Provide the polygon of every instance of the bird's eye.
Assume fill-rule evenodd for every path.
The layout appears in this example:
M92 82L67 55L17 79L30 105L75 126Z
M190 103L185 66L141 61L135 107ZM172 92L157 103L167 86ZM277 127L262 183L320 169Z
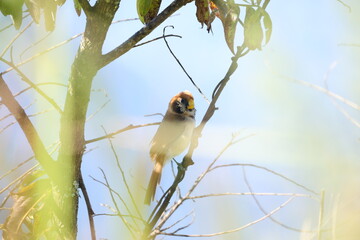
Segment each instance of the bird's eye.
M186 99L182 98L181 101L181 103L185 106L189 105L188 104L188 101L187 103Z

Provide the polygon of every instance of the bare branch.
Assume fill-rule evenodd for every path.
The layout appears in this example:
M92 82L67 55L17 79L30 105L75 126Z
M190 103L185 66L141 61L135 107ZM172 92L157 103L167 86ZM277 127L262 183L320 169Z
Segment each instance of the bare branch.
M320 92L322 92L331 97L342 102L356 110L360 111L360 105L357 104L343 97L328 90L317 85L301 80L299 80L284 76L282 76L283 78L300 83L303 85L310 87L319 91Z
M289 230L295 231L298 232L313 232L315 231L304 230L292 227L289 226L280 222L271 216L268 218L275 223ZM262 214L267 214L267 212L263 207L260 202L256 197L255 194L253 194L251 195L259 209L264 213ZM243 173L244 181L248 188L251 193L253 193L252 187L251 186L247 178L246 174L245 167L242 167Z
M127 40L117 47L111 51L103 55L101 62L101 68L107 65L114 60L118 58L130 50L137 43L153 31L157 27L169 17L179 9L188 3L194 0L178 0L174 1L159 14L150 22L138 31L132 36Z
M199 175L199 176L196 180L193 185L189 190L184 197L175 202L175 203L165 214L163 208L167 206L171 197L171 195L167 193L170 191L175 191L176 187L179 182L178 182L181 177L183 177L181 174L179 175L182 165L178 166L178 173L173 184L169 189L162 197L163 199L166 195L166 197L163 204L152 219L148 221L149 223L149 227L153 228L158 220L162 214L164 214L162 218L159 222L157 226L150 235L155 235L157 230L161 228L172 215L182 204L187 199L206 175L217 161L228 148L234 144L235 141L236 143L240 142L235 140L235 136L233 136L229 143L224 147L203 173ZM252 135L249 136L241 138L244 140ZM184 175L184 169L183 171L182 169L183 173Z
M165 37L165 32L168 27L174 28L174 26L170 25L172 26L165 26L163 29L163 38L168 49L171 54L177 62L183 71L190 80L191 82L194 86L199 92L208 103L210 104L210 102L206 96L205 96L201 90L194 81L190 75L189 75L184 67L174 53L170 47L168 42L167 41Z
M145 41L145 42L134 45L133 48L137 47L153 42L158 40L167 38L168 37L174 37L183 38L179 35L169 34L168 35L164 35L160 37L158 37L148 41Z
M138 128L149 126L159 125L160 123L161 122L156 122L154 123L145 124L139 125L133 125L131 124L124 128L112 133L108 134L104 136L88 140L85 141L85 144L87 144L102 140L109 138L113 138L112 137L123 132Z
M13 38L0 54L0 58L1 58L5 55L8 50L17 39L31 26L34 21L32 21L25 27L23 28L25 29L23 29Z
M4 105L6 106L13 115L19 124L24 133L31 148L34 153L36 158L42 166L47 173L51 176L56 175L57 168L54 167L55 163L47 151L40 138L35 128L27 115L24 110L16 100L13 96L10 90L6 84L1 74L0 75L0 96Z
M20 176L8 184L7 186L0 190L0 194L1 194L7 190L13 185L20 181L26 176L28 175L40 165L38 164L35 165L29 169L24 173Z
M192 209L192 211L181 218L171 225L167 227L160 230L162 232L172 228L178 224L191 215L194 215L194 211ZM176 229L175 233L177 231Z
M19 55L20 59L22 59L22 56L30 49L34 47L49 37L53 32L48 32L44 37L37 41L33 43L22 51Z
M58 106L56 102L46 94L35 84L21 71L11 62L8 61L2 58L0 58L0 62L1 61L14 68L17 73L21 76L21 79L29 85L36 91L54 107L60 114L62 113L62 109Z
M321 197L319 213L318 230L318 240L321 240L322 239L323 225L324 206L325 191L323 189L321 192Z
M14 67L19 67L41 56L57 48L62 46L75 39L83 35L83 33L79 33L81 34L74 35L74 36L47 49L43 51L38 53L31 57L13 66L12 66L8 69L2 72L3 75L15 69Z
M111 100L109 98L106 102L97 109L96 108L95 112L87 117L86 121L88 121L92 118L104 108Z
M209 171L212 171L219 168L228 167L239 166L243 167L244 166L258 168L264 170L282 178L291 183L303 189L316 195L318 195L320 194L313 190L289 178L284 175L269 169L265 167L254 164L232 163L234 164L228 164L218 165L210 169L212 170Z
M84 181L81 173L80 172L79 186L83 194L87 209L88 216L89 222L90 227L91 237L92 240L96 240L96 235L94 222L93 215L94 217L94 212L91 205L90 199L88 195Z
M112 142L110 138L108 138L111 149L115 157L117 166L121 173L122 179L125 185L127 192L131 199L131 201L134 207L139 218L142 218L142 216L139 210L132 193L126 179L126 177L121 165L119 159ZM104 128L103 129L106 135L107 134ZM136 221L135 224L137 225Z
M302 197L309 198L317 200L319 200L313 196L308 194L292 193L265 193L247 192L241 192L237 193L227 192L225 193L207 194L203 195L193 196L186 197L186 199L198 199L212 197L231 196L287 196Z
M348 8L348 9L351 14L351 7L347 4L341 0L336 0L344 6L344 7Z
M157 234L162 235L174 236L185 237L210 237L228 234L230 233L237 232L251 226L260 222L266 219L277 212L284 207L290 203L295 197L293 196L286 201L278 207L274 209L266 215L256 220L242 226L241 227L225 231L209 234L179 234L173 233L157 232Z
M133 227L131 225L121 214L120 208L118 206L116 202L115 198L113 194L113 190L111 189L106 176L104 171L100 168L100 169L102 173L106 184L104 185L108 188L113 204L114 204L117 211L118 212L121 219L129 231L133 238L135 238L134 232L132 230Z

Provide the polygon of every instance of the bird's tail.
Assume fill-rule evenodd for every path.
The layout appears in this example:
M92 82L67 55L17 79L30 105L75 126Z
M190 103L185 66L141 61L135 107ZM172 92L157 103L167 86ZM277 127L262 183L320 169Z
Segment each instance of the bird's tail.
M144 203L148 205L150 205L151 201L154 199L157 185L160 183L161 176L163 164L159 162L156 162L148 185L147 190L145 197Z

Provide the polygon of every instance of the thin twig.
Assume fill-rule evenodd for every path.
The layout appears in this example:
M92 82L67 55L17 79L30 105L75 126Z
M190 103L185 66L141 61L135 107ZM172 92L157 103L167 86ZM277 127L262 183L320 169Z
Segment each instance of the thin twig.
M292 227L289 226L280 222L271 216L269 216L269 219L275 223L289 230L295 231L298 232L306 232L311 233L315 231L308 230L304 230ZM251 194L251 195L259 209L261 210L263 214L267 214L267 212L263 207L258 199L257 199L255 194ZM247 178L246 173L244 165L242 168L243 172L244 181L248 188L251 193L253 193L252 187L251 186Z
M54 82L44 82L42 83L38 83L34 84L37 86L48 85L55 85L65 87L67 88L68 86L65 84ZM15 94L14 93L14 97L16 97L29 90L33 88L33 87L30 86L22 90Z
M5 55L7 51L18 38L31 26L34 21L32 21L14 37L4 49L0 55L0 59L1 58Z
M85 141L85 144L87 144L95 142L106 139L111 138L116 135L124 132L127 131L138 128L150 126L159 125L160 123L161 122L157 122L153 123L137 125L133 125L131 124L126 127L121 129L117 131L103 136L88 140Z
M51 47L43 51L38 53L31 57L17 64L14 64L14 66L10 66L10 68L2 72L3 75L10 72L11 71L15 69L15 67L19 67L41 56L57 48L62 46L75 39L83 35L83 33L81 33L76 35L75 35L72 37Z
M93 215L94 217L94 212L91 205L90 199L88 195L84 181L82 175L81 171L80 173L79 186L83 194L87 209L88 216L89 222L90 227L91 237L92 240L96 240L96 235L94 222Z
M340 105L334 98L331 98L332 102L337 109L352 123L356 126L360 128L360 122L358 121L350 115L348 111L344 110L346 109ZM336 62L336 61L332 63L328 69L324 77L324 81L325 89L329 92L328 81L330 74L335 67L337 66L338 62Z
M321 240L322 239L322 235L323 229L322 230L323 224L324 207L325 192L323 189L321 192L320 198L321 197L319 213L318 230L318 240Z
M192 210L192 211L181 218L171 225L167 227L160 230L161 232L162 230L162 232L172 228L178 224L191 215L195 214L194 213L194 210Z
M341 0L336 0L344 6L344 7L348 8L348 9L351 14L351 10L352 10L350 6L345 3Z
M11 187L11 186L19 181L21 181L24 177L28 175L40 165L38 164L35 165L29 169L24 173L20 176L8 184L7 186L0 190L0 194L1 194Z
M110 187L110 186L103 182L99 180L94 178L95 177L90 176L90 178L108 188L108 190L115 194L119 199L122 203L126 209L127 212L128 210L129 216L133 216L133 219L138 217L131 215L131 211L126 203L126 201L122 198L120 194ZM119 212L114 212L117 213L120 217L120 215L125 216Z
M180 61L173 52L168 43L166 38L164 37L166 36L165 34L166 28L170 27L174 29L174 26L170 25L169 26L165 26L163 29L163 38L168 49L171 54L177 62L183 71L189 79L194 86L208 103L210 103L210 102L206 96L205 96L201 90L197 85L190 75L188 73Z
M159 217L158 215L165 214L159 222L157 226L149 235L153 236L157 234L156 233L165 223L172 215L182 204L184 201L188 200L188 198L199 184L202 180L210 171L210 170L213 166L227 149L234 144L234 141L239 142L235 140L235 136L233 136L229 142L225 146L216 157L209 165L206 170L204 170L202 174L200 174L192 186L188 191L184 197L175 202L173 206L165 213L160 211L162 210L160 209L159 208L157 215L150 221L149 221L151 229L154 227ZM246 137L240 138L243 140L251 136L253 135L251 135ZM165 200L164 199L164 203L168 203L162 205L166 205L169 203ZM169 199L169 196L165 194L165 195L161 196L163 197L166 195ZM179 168L177 177L179 177ZM174 181L174 184L176 184L176 181Z
M21 60L22 58L22 56L30 49L34 47L49 37L53 32L48 32L44 37L37 41L33 43L28 47L23 50L19 56Z
M236 193L231 192L227 192L225 193L207 194L203 195L191 196L187 197L187 199L198 199L212 197L232 196L275 196L287 196L302 197L309 198L317 200L319 200L313 196L308 194L292 193L266 193L246 192L234 192Z
M58 174L58 168L52 158L47 151L37 131L22 107L13 96L9 88L5 82L1 74L0 75L0 96L4 104L13 115L26 136L28 142L38 161L42 166L49 176L52 177Z
M1 177L0 175L0 180L4 178L12 173L18 169L22 166L24 165L33 159L34 159L34 156L31 157L20 163L15 167L8 171L4 174Z
M6 60L2 58L0 58L0 62L1 61L14 68L17 73L21 76L21 80L22 80L28 84L30 86L36 91L37 91L39 95L40 95L45 99L61 114L62 114L62 110L55 101L46 94L35 84L16 66L13 63Z
M357 104L343 97L328 90L319 86L305 81L299 80L284 76L282 76L283 78L300 83L304 85L312 88L324 93L329 96L344 103L349 106L356 110L360 111L360 105Z
M313 190L289 178L284 175L269 169L265 167L253 164L234 163L232 164L228 164L218 165L210 169L212 171L216 169L225 167L244 166L252 167L261 169L271 173L282 178L291 183L303 189L316 195L318 195L320 194Z
M237 232L251 226L260 222L266 219L270 216L274 214L290 203L295 197L293 196L286 201L282 204L276 208L274 209L266 215L256 220L242 226L241 227L225 231L209 234L182 234L159 232L156 234L163 235L173 236L184 237L211 237L216 236Z
M129 231L133 238L135 238L135 235L130 224L121 214L121 212L117 204L112 190L110 190L110 186L108 182L107 178L104 171L100 168L101 171L103 175L104 179L106 183L106 187L108 188L113 204L114 204L117 211L118 212L121 219Z
M116 160L116 163L119 170L120 170L123 182L125 185L127 192L131 199L131 201L134 207L139 218L142 218L142 216L139 210L136 202L134 198L125 176L124 170L123 170L119 160L119 158L116 152L112 142L110 138L108 138L110 146ZM105 134L107 134L106 130L102 127L104 131ZM136 221L135 224L137 225Z
M165 38L170 37L174 37L183 38L179 35L169 34L168 35L164 35L160 37L157 37L151 40L141 43L134 45L133 48L138 47L152 42Z
M339 43L338 46L353 47L360 47L360 44L350 43Z
M94 116L102 110L111 100L109 99L97 109L96 108L95 112L89 115L86 120L87 121L91 120Z

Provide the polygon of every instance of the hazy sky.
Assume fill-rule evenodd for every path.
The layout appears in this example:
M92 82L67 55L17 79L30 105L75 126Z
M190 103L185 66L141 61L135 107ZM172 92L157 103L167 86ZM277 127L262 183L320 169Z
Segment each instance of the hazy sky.
M251 52L238 61L239 67L226 87L217 104L218 110L205 128L199 146L194 155L195 165L188 169L186 179L180 184L183 194L230 140L233 133L240 133L239 137L255 134L254 136L229 148L219 160L219 164L234 163L251 163L274 170L318 192L324 188L326 195L325 219L332 215L337 198L344 199L338 207L345 216L338 221L346 223L348 218L345 213L359 206L353 205L360 198L354 189L359 189L359 140L360 128L350 121L350 116L359 123L360 112L312 87L304 85L301 81L325 88L347 100L360 104L359 64L360 60L360 5L358 1L346 1L352 11L336 0L302 1L278 1L272 0L267 9L272 19L273 27L271 41L260 51ZM107 102L103 110L88 121L86 135L88 139L103 135L102 125L110 133L131 124L141 124L160 121L161 116L143 117L148 114L166 112L167 105L172 96L185 89L194 93L198 124L209 105L196 90L169 52L162 39L132 50L100 71L94 81L92 99L89 108L89 116ZM217 18L213 24L213 33L208 34L196 20L194 3L190 3L154 31L146 40L161 36L164 25L174 25L174 29L168 28L166 33L179 35L183 38L167 38L172 49L196 83L209 99L215 86L224 76L231 62L231 54L224 40L221 22ZM241 226L264 216L250 196L237 196L187 202L174 217L173 222L193 209L195 213L195 223L181 233L197 234L218 232ZM113 139L115 149L140 202L145 192L140 186L145 186L153 167L148 154L150 141L157 127L148 127L124 133ZM106 172L113 187L121 193L125 191L108 141L88 145L86 149L93 150L84 156L83 173L95 211L99 213L110 212L99 203L113 205L105 187L93 181L89 175L102 180L99 166ZM22 68L38 82L55 81L66 83L79 40L75 39L69 44L42 57L37 61ZM317 229L319 202L306 198L297 198L275 215L277 219L295 228ZM226 192L249 192L244 180L242 167L215 170L200 185L195 195ZM32 49L33 53L51 46L83 31L84 27L84 16L77 17L70 0L58 10L56 31L37 49ZM286 229L268 219L243 231L213 239L307 239L313 237ZM254 192L309 193L281 178L260 169L246 167L246 174ZM109 31L104 50L108 51L121 43L142 27L141 22L136 20L114 24ZM114 217L98 216L95 220L98 238L118 239L123 230L120 221ZM34 120L48 145L58 139L58 117L54 111ZM24 141L23 136L15 126L0 136L7 150L6 156L18 156L14 144L3 139L10 138L14 141ZM135 1L123 0L115 20L137 18ZM258 198L268 213L290 197L263 197ZM89 233L83 201L81 198L79 239L88 239ZM46 35L40 27L35 27L22 42L24 46ZM47 89L62 107L64 101L65 89L52 87ZM165 190L173 180L169 163L163 172L162 185ZM40 101L30 110L36 112L47 107ZM237 44L242 44L242 27L238 26ZM50 118L56 123L50 128L41 128ZM22 89L22 85L13 84L14 89ZM4 64L0 64L1 72L6 68ZM163 1L163 7L172 1ZM6 112L2 107L0 117ZM191 216L184 224L191 222ZM358 44L351 47L345 44ZM334 222L328 221L329 227Z

